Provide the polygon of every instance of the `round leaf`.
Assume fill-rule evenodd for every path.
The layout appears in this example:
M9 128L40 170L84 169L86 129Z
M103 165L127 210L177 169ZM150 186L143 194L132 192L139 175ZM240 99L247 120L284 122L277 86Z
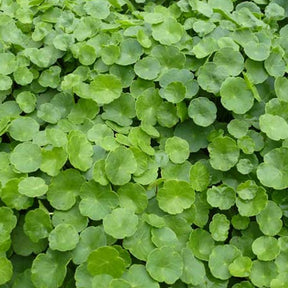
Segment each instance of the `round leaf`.
M105 246L97 249L91 252L88 258L87 263L87 268L90 274L94 276L96 275L103 274L107 274L112 276L116 278L121 276L123 273L125 269L125 261L120 256L118 250L113 247Z
M204 127L206 127L210 125L216 120L216 116L217 110L216 105L211 101L206 98L202 97L198 97L198 98L192 100L189 105L188 108L188 114L190 118L192 118L196 125Z
M49 245L51 249L61 251L66 251L73 250L76 246L79 241L79 236L77 231L75 227L70 224L59 224L53 229L49 235L48 239L49 241Z
M149 56L147 57L140 59L142 60L137 61L134 67L135 73L140 77L143 79L148 80L152 80L156 78L159 74L161 70L161 66L159 62L156 58Z
M189 149L189 145L187 141L179 137L175 136L174 137L168 138L165 143L165 151L168 155L170 159L172 162L177 164L182 163L189 157L190 153Z
M133 154L129 149L122 147L120 147L115 149L115 150L110 152L105 160L105 170L107 177L113 185L123 185L129 182L131 178L131 174L135 172L137 168L137 163Z
M271 261L273 260L279 255L280 251L280 247L279 247L277 239L273 237L269 236L261 236L253 241L252 246L252 250L255 255L257 255L257 258L262 261Z
M166 212L170 214L176 214L181 213L184 209L188 209L194 203L195 199L195 193L190 184L184 181L173 180L165 181L163 187L160 188L157 194L157 200L161 209Z
M99 105L107 104L120 97L122 90L122 86L121 81L117 76L108 74L104 74L106 75L97 75L91 83L90 86L90 90L91 98L96 101Z
M168 247L164 246L164 247L154 249L148 256L147 262L146 264L146 268L151 277L157 281L162 282L169 284L173 284L179 279L182 274L183 268L183 262L182 258L179 253L173 250L173 248Z
M252 91L248 87L244 79L237 77L230 77L225 80L220 89L221 101L222 104L227 110L235 112L237 114L243 114L250 110L254 103L254 97Z
M37 171L40 167L42 158L41 151L41 149L35 144L33 144L29 142L24 142L26 143L21 143L16 146L10 155L10 160L17 170L24 173L29 173Z
M10 125L8 130L11 137L15 139L15 140L22 141L22 142L32 140L32 139L39 130L40 125L33 119L29 117L21 117L12 121Z
M238 257L240 256L240 252L235 246L226 244L224 245L216 246L212 251L210 257L209 255L209 260L208 264L212 275L218 279L224 280L228 279L232 276L231 275L228 268L231 263Z
M138 218L131 210L123 208L116 208L109 214L104 217L103 222L104 229L106 233L117 239L121 239L132 236L136 231L137 230Z

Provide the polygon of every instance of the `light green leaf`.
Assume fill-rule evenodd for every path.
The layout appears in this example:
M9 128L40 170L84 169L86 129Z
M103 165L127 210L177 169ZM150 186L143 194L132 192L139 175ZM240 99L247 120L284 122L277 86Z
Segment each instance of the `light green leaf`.
M171 17L166 17L162 23L152 25L152 35L155 40L160 42L163 45L169 45L174 44L180 41L184 33L184 30L181 24L177 22L177 20Z
M135 172L137 168L137 163L133 154L132 151L127 148L123 147L120 147L115 149L115 150L110 152L105 160L105 170L107 177L112 184L117 185L123 185L129 182L131 178L131 174Z
M79 208L82 215L88 217L93 220L97 221L102 219L108 214L117 206L119 201L118 196L115 192L113 192L109 186L103 186L97 183L92 180L88 182L84 183L81 187L80 194L81 200L79 204Z
M131 210L123 208L117 208L111 211L111 213L106 215L103 220L104 231L108 234L117 239L124 239L124 238L132 236L136 231L137 230L138 218Z
M91 98L95 101L100 105L111 103L114 100L120 97L122 90L122 86L121 81L117 76L109 74L104 74L106 75L97 75L91 83L90 86L90 90Z
M225 185L226 184L224 184L217 186L213 186L207 190L207 201L212 207L216 207L222 210L227 210L232 207L235 203L236 198L236 194L233 188Z
M274 202L269 200L265 208L257 215L256 216L256 220L258 224L260 229L263 233L264 234L269 236L273 236L279 233L283 225L281 220L282 216L282 211L280 207Z
M2 285L6 283L12 278L13 274L13 266L11 262L6 257L2 256L1 258L0 256L0 284Z
M41 208L37 208L33 210L30 210L25 216L25 221L23 227L24 232L33 242L37 243L39 240L47 238L52 229L52 225L50 217L48 213L42 209Z
M48 190L48 186L42 178L38 177L32 177L34 176L25 178L19 182L18 187L18 189L19 193L24 195L28 197L39 197L44 195Z
M235 246L228 244L224 244L226 245L220 245L215 247L212 251L209 257L209 261L208 264L212 275L218 279L224 280L228 279L232 276L231 275L228 268L231 263L238 257L240 256L241 252Z
M271 187L275 189L279 189L279 190L288 188L288 175L285 168L283 168L287 166L287 162L288 148L284 147L276 148L264 155L264 162L259 165L257 169L257 176L260 181L264 186Z
M142 60L137 61L134 67L135 73L140 77L143 79L148 80L152 80L156 78L159 74L161 70L161 66L159 62L156 58L149 56L147 57L140 59Z
M27 141L32 140L35 135L39 130L40 126L35 120L29 117L19 117L11 122L8 131L11 137L19 141Z
M42 157L41 153L41 149L35 144L33 144L29 142L24 142L26 143L21 143L16 146L10 155L10 161L15 167L15 168L21 172L26 173L34 172L38 170L40 168Z
M168 155L170 159L173 163L179 164L184 162L189 156L190 155L189 146L188 142L180 137L174 136L175 137L168 138L165 143L165 151Z
M188 113L189 117L193 119L194 123L199 126L206 127L212 124L216 119L217 110L216 106L213 102L206 98L202 97L198 97L198 98L193 99L190 103L188 107Z
M90 254L87 261L87 268L90 274L94 276L96 275L103 274L107 274L112 276L116 278L121 276L123 273L125 269L125 263L124 259L120 256L118 250L113 247L109 246L103 246L105 247L100 247L90 253Z
M89 141L87 139L85 134L79 131L75 130L74 130L69 133L68 140L67 149L68 157L72 165L76 168L82 171L87 171L92 166L92 162L93 148Z
M210 144L208 145L208 149L210 156L210 163L213 168L217 170L226 171L230 170L237 162L240 154L239 149L233 139L227 136L221 136L214 138Z
M220 89L221 101L222 104L227 110L235 112L237 114L243 114L250 110L254 103L254 97L252 92L247 85L244 79L239 77L230 77L225 80Z
M277 141L288 138L288 123L281 117L276 115L266 114L265 114L260 116L259 121L260 129L265 133L266 133L269 138L273 140Z
M190 184L184 181L174 180L168 180L164 182L164 186L160 188L157 194L157 200L161 209L166 212L170 214L176 214L181 213L184 209L188 209L194 203L195 199L195 193Z
M66 251L72 250L75 248L79 241L79 236L77 231L75 227L70 224L66 224L64 223L56 226L50 233L48 238L49 242L49 245L51 249L61 251L61 252Z
M181 276L183 271L183 262L182 258L179 253L172 248L164 246L164 247L154 249L148 256L147 262L146 264L146 268L151 277L155 280L160 282L164 282L168 284L172 284L176 282Z
M78 196L81 186L84 182L84 178L79 171L72 169L68 169L61 172L52 180L47 193L47 198L50 204L55 208L59 210L67 210L73 207L76 202L76 197Z

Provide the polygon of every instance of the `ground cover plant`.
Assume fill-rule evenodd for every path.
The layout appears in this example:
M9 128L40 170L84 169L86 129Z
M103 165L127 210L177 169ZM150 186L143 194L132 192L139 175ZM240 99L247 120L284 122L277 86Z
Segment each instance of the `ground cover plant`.
M0 287L25 288L161 288L215 288L288 287L288 78L288 2L284 0L255 0L251 1L211 0L150 1L140 0L0 0L0 262Z

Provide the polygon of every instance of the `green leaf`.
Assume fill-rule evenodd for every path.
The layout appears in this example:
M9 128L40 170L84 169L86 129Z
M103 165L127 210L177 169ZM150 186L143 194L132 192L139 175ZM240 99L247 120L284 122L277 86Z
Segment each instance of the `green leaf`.
M64 148L59 147L55 147L51 149L42 149L42 160L40 168L40 170L46 173L51 176L55 176L59 173L61 168L63 167L67 160L68 156Z
M235 51L234 49L230 48L226 47L228 48L223 48L217 51L214 56L213 61L218 67L221 67L228 72L230 76L236 76L240 74L244 68L244 59L242 55L239 51Z
M117 193L119 197L119 203L122 208L124 208L132 210L136 213L139 214L143 212L146 208L148 204L148 200L145 189L140 185L136 183L127 183L119 188L117 192Z
M140 77L143 79L148 80L152 80L156 78L159 74L161 70L161 66L159 62L156 58L149 56L146 57L141 59L142 60L137 61L134 67L135 73Z
M131 236L136 232L138 223L138 217L131 210L123 208L117 208L111 211L111 213L106 215L103 220L104 231L108 234L117 239L123 239Z
M250 110L254 103L254 97L252 92L247 85L244 79L237 77L230 77L225 80L220 89L221 101L222 104L227 110L235 112L237 114L243 114Z
M45 254L43 253L37 255L32 264L31 271L31 279L33 283L36 287L45 287L49 288L60 287L64 280L67 271L66 266L70 260L70 256L61 252L48 250Z
M168 284L173 284L181 277L183 269L183 262L182 258L179 253L172 248L164 246L164 247L154 249L148 256L147 262L146 264L146 268L151 277L155 280L160 282L164 282Z
M249 58L255 61L262 61L266 60L269 57L270 53L270 48L267 44L263 43L259 43L252 41L250 41L244 45L244 51Z
M5 75L0 74L0 91L4 91L10 89L13 83L10 77Z
M64 223L65 224L70 224L76 228L77 232L79 232L86 228L88 224L88 218L82 215L79 210L78 204L77 204L67 211L60 211L58 210L54 211L52 218L52 222L54 227L55 227L60 224Z
M18 187L18 189L19 193L28 197L39 197L45 195L48 190L48 186L42 178L38 177L32 177L34 176L25 178L19 182Z
M57 87L60 83L60 78L61 68L57 66L52 66L48 69L43 71L40 76L38 80L40 85L44 87L46 87L57 88Z
M179 103L184 100L184 99L186 96L186 87L180 82L170 82L165 88L161 88L159 92L160 96L164 99L165 99L169 102L174 103Z
M227 210L232 207L235 203L236 199L236 194L233 188L230 187L224 184L217 186L213 186L207 190L207 202L213 207L214 207L218 208L222 210Z
M14 71L13 76L16 83L23 86L30 84L33 81L34 77L33 73L26 67L18 67L16 71Z
M278 271L277 273L277 268L274 262L271 261L267 262L256 260L257 261L253 261L252 268L251 267L250 278L253 285L260 287L270 286L271 281L277 277Z
M249 217L254 216L258 214L264 209L267 204L267 200L268 198L266 192L266 190L262 187L258 186L256 191L256 194L253 199L247 199L244 200L238 197L236 200L236 205L238 209L241 216L245 216ZM250 191L249 194L251 193Z
M201 260L208 261L210 255L215 245L215 243L211 235L208 231L198 228L191 232L189 239L188 246L192 251L196 258L200 259Z
M264 234L268 236L272 236L277 235L280 231L283 225L281 220L282 216L282 211L280 207L274 202L270 201L269 200L265 208L257 215L256 216L256 220L258 224L260 229L263 233Z
M104 19L108 17L110 13L110 5L109 1L103 0L98 0L100 1L96 3L92 2L89 2L85 3L84 8L84 9L88 15L91 15L97 18L98 19Z
M88 258L87 263L87 268L90 274L94 276L94 275L107 274L112 276L116 278L121 276L123 273L125 269L125 264L124 260L119 254L118 250L113 247L105 246L104 247L100 247L97 249L91 252Z
M106 237L106 236L102 227L94 227L90 226L81 232L79 239L79 241L76 247L72 252L72 258L74 263L79 265L85 262L92 251L107 244Z
M252 250L255 255L257 255L257 258L262 261L271 261L273 260L279 255L280 251L280 247L278 246L278 242L276 238L269 236L262 236L260 237L255 239L252 244Z
M279 100L287 102L288 100L288 98L286 92L285 92L288 86L288 82L286 78L284 77L277 77L275 80L274 84L276 96L277 96Z
M260 181L264 186L271 187L275 189L279 189L279 190L288 188L288 175L286 175L284 167L287 167L286 161L288 153L288 148L282 147L280 148L276 148L264 155L264 161L258 166L257 171L257 176Z
M180 137L174 136L175 137L168 138L165 143L165 151L168 155L170 159L173 163L179 164L184 162L189 156L190 155L189 146L188 142Z
M79 50L79 62L83 65L91 65L95 62L97 55L95 50L93 46L85 44L81 46Z
M82 171L87 171L92 166L92 162L93 148L89 141L87 139L85 134L80 131L74 130L69 133L68 138L67 151L69 160L74 167Z
M50 217L48 213L42 209L41 208L37 208L33 210L30 210L25 216L25 221L23 227L24 232L33 242L37 243L39 240L47 238L52 229L52 225Z
M91 180L91 181L84 183L81 187L80 194L81 200L79 204L79 209L82 215L88 217L93 220L100 220L104 218L108 214L117 206L119 201L118 196L115 192L113 192L109 186L103 186Z
M146 223L147 222L141 221L139 219L139 224L138 224L136 232L130 237L125 238L123 241L123 246L124 248L129 250L132 255L138 259L143 260L143 261L147 260L148 255L155 247L151 239L151 226Z
M190 183L193 189L197 191L203 191L209 186L210 182L210 176L209 169L202 163L198 161L198 162L191 166L190 171Z
M127 38L120 43L120 53L119 57L116 62L116 64L124 66L130 65L135 63L139 60L141 55L142 55L143 51L141 46L137 40L131 38Z
M83 177L78 170L71 169L66 170L61 172L54 178L49 186L47 194L47 198L50 204L55 208L59 210L67 210L73 207L76 202L76 197L78 196L80 188L84 181Z
M184 209L188 209L194 203L195 199L195 193L191 186L187 182L183 181L175 180L168 180L164 182L164 186L160 188L157 195L157 200L161 209L166 212L170 214L176 214L181 213Z
M13 267L12 263L5 257L3 256L1 257L0 258L0 268L0 284L2 285L6 283L12 278L13 274Z
M224 241L227 239L229 231L230 226L230 222L224 214L217 213L213 216L212 220L209 225L209 230L213 239L216 241Z
M216 116L217 110L216 105L211 101L206 98L202 97L198 97L198 98L192 100L189 105L188 108L188 113L189 117L193 119L194 123L199 126L206 127L210 125L216 120Z
M288 138L288 123L282 117L275 115L267 114L265 114L260 116L259 121L260 129L271 139L277 141Z
M163 45L169 45L174 44L180 41L184 33L184 30L181 24L177 22L177 20L171 17L166 17L162 23L152 25L152 36L155 40L160 42Z
M10 238L10 234L14 228L15 228L17 223L17 219L15 215L13 214L13 210L7 207L0 207L0 234L0 245L2 245L6 240Z
M105 170L107 177L112 184L117 185L123 185L129 182L131 178L131 174L135 172L137 168L137 163L133 154L128 148L122 147L120 147L115 149L115 150L110 152L105 160Z
M72 250L75 248L79 241L79 236L77 231L75 227L70 224L66 224L64 223L56 226L50 233L48 238L49 242L49 245L51 249L61 251L61 252L66 251Z
M24 111L25 113L29 113L33 112L36 106L36 96L32 93L29 91L23 91L18 94L16 100L17 103L23 112Z
M249 276L252 265L252 262L250 258L245 256L239 256L230 264L228 268L231 275L235 277L247 277Z
M16 58L14 54L7 52L9 53L0 53L0 74L4 75L8 75L14 72L17 68L17 62Z
M120 97L121 95L122 90L122 86L121 81L117 76L109 74L104 74L102 75L97 75L91 83L90 86L90 97L100 105L111 103L114 100Z
M138 264L133 264L129 269L128 271L124 273L123 278L129 282L131 286L146 288L159 288L159 284L150 277L145 268L145 266Z
M227 71L221 67L212 62L206 62L204 65L199 68L198 82L201 88L206 91L215 94L219 92L222 84L227 77L229 76Z
M228 132L233 136L236 138L240 138L246 135L248 131L249 127L249 123L243 120L237 119L232 119L227 126Z
M33 199L29 198L25 195L21 195L18 191L18 185L21 180L21 178L13 178L8 181L2 189L1 194L1 200L9 207L14 208L18 210L26 209L33 205Z
M16 140L21 141L27 141L32 140L35 135L39 130L40 126L35 120L29 117L21 117L12 121L8 129L10 136Z
M184 267L183 268L183 273L180 278L182 282L187 283L185 284L199 285L203 285L206 273L204 264L202 262L195 258L192 252L189 248L184 248L181 253L183 258Z
M217 170L226 171L230 170L237 163L239 156L239 149L233 139L227 136L221 137L223 136L219 136L219 137L214 138L210 144L208 145L208 149L210 156L210 163L213 168Z
M220 245L215 247L212 251L209 257L209 261L208 264L212 275L218 279L224 280L228 279L232 276L231 275L228 268L231 263L238 257L239 257L241 253L240 252L235 246L228 244L224 244L226 245Z

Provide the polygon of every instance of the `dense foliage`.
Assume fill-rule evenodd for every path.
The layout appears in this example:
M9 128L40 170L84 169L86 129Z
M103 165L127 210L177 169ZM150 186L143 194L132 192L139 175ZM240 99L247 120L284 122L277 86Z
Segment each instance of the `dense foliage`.
M251 1L215 0L146 1L136 0L0 0L0 271L0 286L16 288L157 288L161 287L182 288L246 288L257 287L288 288L288 89L288 0L255 0Z

